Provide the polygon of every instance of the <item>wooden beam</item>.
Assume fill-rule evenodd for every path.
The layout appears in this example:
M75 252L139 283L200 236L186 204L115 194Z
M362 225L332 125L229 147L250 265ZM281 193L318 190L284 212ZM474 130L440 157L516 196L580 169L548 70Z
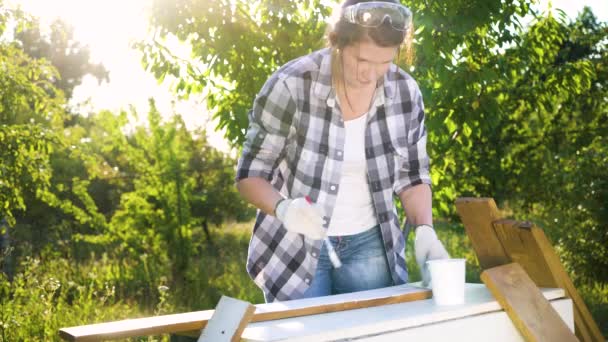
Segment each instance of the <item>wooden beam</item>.
M545 256L539 246L531 231L531 223L505 219L496 221L493 225L497 236L501 243L506 253L512 261L519 263L538 287L560 287L557 279L551 271Z
M543 255L551 272L555 277L559 287L563 288L566 292L567 296L573 300L574 308L574 316L576 331L581 341L587 342L606 341L588 309L562 264L552 245L544 233L542 229L532 224L530 231L532 235Z
M420 300L431 298L432 294L431 290L405 285L400 285L380 289L323 297L255 305L256 310L250 322L255 322L341 311ZM166 334L184 334L194 336L198 336L213 314L215 310L208 310L194 312L119 321L66 328L62 328L59 333L62 338L69 341L90 341L109 340L133 337Z
M511 262L508 254L504 251L503 247L494 230L493 222L501 218L496 205L492 198L457 198L456 203L457 211L464 225L467 234L477 255L481 268L485 269L505 264Z
M491 292L511 319L517 329L527 342L574 342L578 340L574 334L551 305L521 266L515 263L496 267L482 271L481 278Z

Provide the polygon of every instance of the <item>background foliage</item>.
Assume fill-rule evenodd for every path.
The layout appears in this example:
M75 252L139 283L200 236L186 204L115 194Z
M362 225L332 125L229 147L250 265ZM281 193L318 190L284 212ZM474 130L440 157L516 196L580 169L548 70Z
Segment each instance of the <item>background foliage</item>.
M405 2L414 11L416 61L413 67L404 66L418 80L425 98L430 136L428 147L433 161L435 216L455 218L454 199L461 196L488 196L515 210L526 218L540 220L565 249L580 252L592 248L594 255L578 259L569 252L573 272L608 282L608 273L595 271L597 267L607 271L608 237L604 191L589 189L605 183L606 151L601 141L608 133L607 82L606 67L608 26L598 21L587 7L574 22L568 23L564 13L558 11L558 16L533 12L530 1L497 1L459 1L448 4L421 1ZM242 143L247 122L246 113L255 95L271 72L290 59L323 46L324 24L329 9L316 0L295 3L278 1L223 1L211 2L156 0L152 22L157 28L154 38L141 45L144 63L160 80L169 73L181 79L175 90L179 94L204 93L228 139L237 147ZM192 58L186 62L172 56L161 40L174 35L192 47ZM586 153L589 162L600 165L594 173L581 163L581 153ZM556 204L553 188L566 192L568 199ZM534 17L528 26L522 27L521 18L527 15Z
M149 113L100 111L86 116L66 106L72 91L87 73L106 81L108 75L103 66L90 63L88 48L72 40L69 26L55 21L48 35L42 34L39 22L19 10L9 10L0 3L0 183L0 341L56 339L59 327L141 316L213 308L222 293L256 303L263 300L244 270L253 209L242 202L233 185L235 160L210 146L202 130L188 131L180 113L159 113L151 99ZM520 219L534 220L544 227L604 332L608 336L608 172L608 28L587 9L571 22L558 10L556 15L534 12L531 1L463 0L449 2L403 1L414 11L416 60L413 66L401 65L417 79L425 98L434 189L434 210L440 236L451 254L469 259L468 281L479 281L477 264L454 210L454 200L461 196L493 196L503 211ZM205 95L207 107L234 147L242 145L247 124L246 113L266 78L283 63L324 46L325 23L332 1L242 0L154 0L150 19L153 29L148 40L137 43L144 67L159 80L175 78L174 96ZM192 49L189 57L175 55L166 42L175 37ZM418 272L410 255L408 262L414 281Z

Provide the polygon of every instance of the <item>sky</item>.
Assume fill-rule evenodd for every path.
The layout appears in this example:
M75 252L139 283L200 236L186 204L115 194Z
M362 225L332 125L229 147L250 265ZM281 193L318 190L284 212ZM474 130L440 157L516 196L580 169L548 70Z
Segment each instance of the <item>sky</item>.
M175 101L169 90L169 84L159 84L153 76L145 71L141 65L141 56L139 52L131 48L131 42L146 38L148 27L147 10L152 0L4 0L10 6L19 5L27 12L39 17L43 23L48 23L58 17L74 26L75 39L89 46L93 62L103 64L110 73L110 82L99 85L93 77L84 78L83 84L74 90L74 103L89 100L88 108L92 111L103 109L116 111L133 105L142 116L148 111L148 98L153 97L161 113L171 113L175 111L183 115L188 126L192 128L205 126L212 132L216 124L210 121L205 112L205 107L201 100L196 98L188 101ZM601 21L608 21L608 0L552 0L552 8L561 8L570 18L574 18L585 5L592 7L595 14ZM221 133L209 134L210 144L228 153L229 149ZM537 9L547 9L549 0L540 0Z

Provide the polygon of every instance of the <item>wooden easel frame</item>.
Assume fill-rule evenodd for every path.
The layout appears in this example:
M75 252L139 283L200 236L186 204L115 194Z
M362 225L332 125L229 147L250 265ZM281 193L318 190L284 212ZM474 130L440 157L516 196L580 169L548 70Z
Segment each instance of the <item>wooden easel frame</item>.
M477 256L482 270L515 262L519 263L538 287L558 287L564 289L568 297L572 299L574 306L575 335L583 342L606 341L560 261L551 244L542 229L529 222L502 219L493 198L457 198L456 203L457 210Z

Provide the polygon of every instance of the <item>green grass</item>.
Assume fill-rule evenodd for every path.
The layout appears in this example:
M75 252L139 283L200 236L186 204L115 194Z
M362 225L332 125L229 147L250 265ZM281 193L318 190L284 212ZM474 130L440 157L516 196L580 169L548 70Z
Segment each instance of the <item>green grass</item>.
M41 261L37 259L29 259L21 264L21 270L10 283L0 272L0 341L46 341L59 340L58 330L63 327L143 316L146 312L139 311L137 305L116 299L113 285L98 280L94 273L87 273L79 280L74 281L69 278L76 278L71 274L74 269L63 259ZM83 267L82 271L89 270L88 267Z
M608 339L608 284L597 283L594 283L577 286L577 290L582 297L599 327L604 337Z
M179 288L173 288L163 283L146 285L156 291L148 291L153 298L145 298L145 304L128 297L128 293L117 291L122 286L133 288L128 284L123 284L114 271L116 261L106 258L101 258L82 264L75 264L59 257L49 257L39 260L31 259L21 264L20 271L12 283L0 277L0 341L59 341L58 330L63 327L148 316L209 309L213 309L222 294L255 303L263 303L262 293L249 278L245 269L247 250L252 223L244 223L212 228L212 243L208 242L200 231L194 234L193 239L197 252L192 258L184 281ZM467 258L467 282L479 282L480 269L470 243L461 224L436 223L438 234L452 257ZM592 283L577 286L604 335L608 337L608 284ZM414 282L421 279L413 255L413 236L409 237L407 251L407 261L410 272L410 281ZM167 341L169 336L154 336L132 340L145 341ZM137 284L141 284L144 279L131 279Z

